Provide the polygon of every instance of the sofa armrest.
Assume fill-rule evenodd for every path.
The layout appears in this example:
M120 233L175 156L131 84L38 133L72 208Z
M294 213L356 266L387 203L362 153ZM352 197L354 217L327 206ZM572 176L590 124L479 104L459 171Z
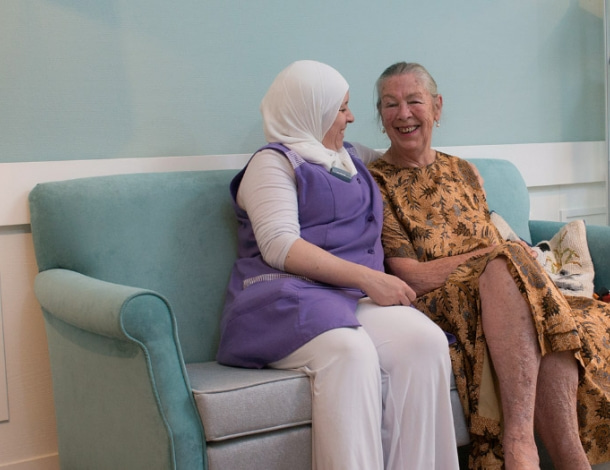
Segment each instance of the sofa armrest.
M123 327L123 312L129 312L128 305L139 297L148 296L155 297L155 293L147 290L114 284L91 278L73 271L61 269L52 269L37 274L34 287L36 296L42 307L50 314L68 324L91 333L121 340L130 340L130 335Z
M167 301L155 292L104 282L69 270L52 269L37 274L34 289L44 313L50 352L58 425L70 442L59 442L61 466L87 468L87 462L105 462L105 468L155 468L206 469L203 431L186 373L178 340L174 318Z
M595 273L594 283L596 293L603 287L610 289L610 226L587 224L586 227L588 248L594 265ZM565 223L561 222L536 220L530 220L530 230L532 241L534 245L541 241L551 239Z

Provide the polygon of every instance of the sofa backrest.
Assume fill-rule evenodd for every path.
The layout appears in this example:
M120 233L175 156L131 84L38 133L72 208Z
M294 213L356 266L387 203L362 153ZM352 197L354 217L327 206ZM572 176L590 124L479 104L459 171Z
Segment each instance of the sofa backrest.
M29 194L33 240L39 271L55 268L65 268L106 281L154 290L168 299L177 321L179 338L186 363L213 360L217 349L219 321L225 289L236 254L236 223L229 192L229 183L238 170L201 171L136 174L105 176L39 184Z
M519 171L514 164L506 160L498 159L469 159L477 168L483 177L489 208L501 215L516 233L527 242L531 243L529 224L530 201L527 187Z

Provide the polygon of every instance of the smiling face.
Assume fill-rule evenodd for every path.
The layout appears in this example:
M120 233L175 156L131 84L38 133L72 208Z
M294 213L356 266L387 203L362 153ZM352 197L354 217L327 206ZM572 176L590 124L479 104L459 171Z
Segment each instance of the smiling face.
M339 151L343 147L343 143L345 130L348 124L354 121L354 117L348 106L349 98L349 92L347 92L333 124L323 137L322 144L327 148L335 151Z
M391 142L391 152L399 159L421 164L426 164L430 163L429 159L432 154L431 145L434 122L440 119L442 107L442 95L432 95L418 74L410 72L398 75L390 76L383 81L380 88L379 112L381 117L382 124Z

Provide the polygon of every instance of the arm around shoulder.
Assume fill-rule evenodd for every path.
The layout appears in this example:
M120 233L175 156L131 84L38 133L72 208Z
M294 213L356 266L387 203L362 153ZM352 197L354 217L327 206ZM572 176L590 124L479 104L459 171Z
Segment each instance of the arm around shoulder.
M366 165L371 163L380 158L382 154L376 150L362 144L355 142L350 142L355 148L361 161Z

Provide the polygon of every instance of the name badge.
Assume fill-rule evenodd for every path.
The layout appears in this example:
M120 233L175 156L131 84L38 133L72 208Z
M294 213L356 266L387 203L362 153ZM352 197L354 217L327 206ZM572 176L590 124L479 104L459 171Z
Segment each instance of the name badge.
M346 182L351 182L352 178L351 174L345 170L342 169L337 167L332 167L330 170L330 174Z

